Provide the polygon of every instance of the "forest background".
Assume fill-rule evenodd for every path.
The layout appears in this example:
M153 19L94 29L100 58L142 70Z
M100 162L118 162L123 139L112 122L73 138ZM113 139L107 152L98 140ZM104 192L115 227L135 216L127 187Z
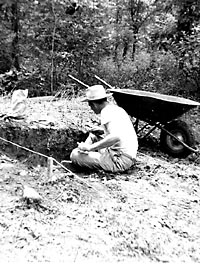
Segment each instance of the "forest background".
M200 100L200 2L196 0L75 0L0 0L0 88L2 96L16 89L28 89L30 97L34 96L53 95L57 94L64 95L79 95L84 89L68 77L69 73L89 85L97 83L93 76L96 74L115 87L154 91L167 94L183 96L198 100Z

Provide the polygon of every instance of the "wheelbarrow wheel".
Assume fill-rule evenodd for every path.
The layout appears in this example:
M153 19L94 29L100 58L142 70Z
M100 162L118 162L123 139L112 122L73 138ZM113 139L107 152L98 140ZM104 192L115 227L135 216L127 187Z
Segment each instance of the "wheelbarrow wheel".
M178 141L167 133L166 131L162 130L161 129L160 140L160 144L162 149L167 153L175 157L185 157L191 153L191 150L184 146ZM188 145L191 148L194 144L194 138L192 133L188 126L184 121L178 120L174 120L166 125L164 128L172 134L181 141Z

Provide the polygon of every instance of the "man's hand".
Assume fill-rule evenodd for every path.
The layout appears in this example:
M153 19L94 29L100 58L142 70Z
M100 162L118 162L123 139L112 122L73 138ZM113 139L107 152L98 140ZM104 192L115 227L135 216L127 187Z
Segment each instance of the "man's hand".
M99 126L96 126L92 128L88 131L94 134L95 135L99 136L104 134L104 132L103 128Z
M91 145L84 142L80 142L82 143L78 143L78 148L80 152L84 153L88 153L90 151L91 147Z

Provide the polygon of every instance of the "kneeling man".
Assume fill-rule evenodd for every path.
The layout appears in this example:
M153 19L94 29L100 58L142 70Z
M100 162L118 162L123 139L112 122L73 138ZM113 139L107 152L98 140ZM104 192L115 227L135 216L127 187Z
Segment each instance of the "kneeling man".
M101 124L104 134L100 138L91 132L85 142L78 143L78 147L73 150L70 156L72 163L81 167L93 169L103 169L104 171L115 172L122 172L129 169L135 162L138 146L138 139L132 123L129 116L125 110L115 104L108 102L108 97L112 95L107 93L102 85L95 85L88 88L86 94L86 98L82 101L86 101L95 114L100 114Z

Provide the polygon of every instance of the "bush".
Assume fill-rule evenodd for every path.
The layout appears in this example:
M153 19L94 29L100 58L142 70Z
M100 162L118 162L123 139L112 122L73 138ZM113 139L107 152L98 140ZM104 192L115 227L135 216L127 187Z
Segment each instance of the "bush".
M179 62L173 53L169 51L169 52L156 51L151 53L151 54L143 51L137 54L134 61L129 59L121 60L116 63L112 58L105 58L99 62L99 65L97 71L99 76L103 78L106 82L116 87L143 90L157 92L170 95L174 95L186 97L193 97L199 85L199 73L198 69L194 68L192 73L191 68L186 73L186 68L183 70L179 68Z
M129 59L121 60L117 65L112 58L106 58L99 63L98 72L106 81L114 86L117 86L123 88L134 88L132 89L155 91L159 92L168 93L174 89L175 83L177 76L176 77L177 70L176 61L172 54L157 53L151 54L143 51L137 54L134 61Z
M136 89L140 89L141 88L141 84L146 80L146 76L145 73L149 65L149 55L142 52L141 57L141 61L139 57L138 56L134 62L130 59L119 60L118 62L114 62L113 58L105 58L99 62L98 68L97 71L101 77L102 77L109 83L113 86L124 88L132 87Z

